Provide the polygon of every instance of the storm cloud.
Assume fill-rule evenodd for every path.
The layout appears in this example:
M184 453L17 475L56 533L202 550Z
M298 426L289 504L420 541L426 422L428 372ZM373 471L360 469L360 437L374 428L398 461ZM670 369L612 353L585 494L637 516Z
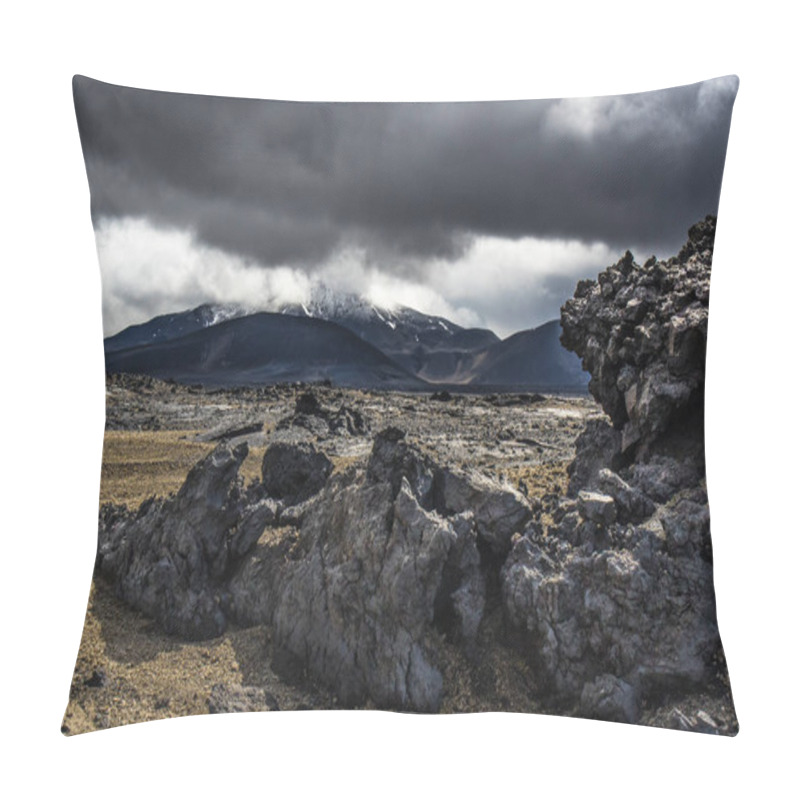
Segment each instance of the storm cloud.
M667 255L678 250L691 224L717 208L732 106L739 81L734 76L663 91L603 98L560 100L413 104L272 102L145 91L109 85L78 76L74 81L75 100L96 225L139 219L155 230L189 232L194 245L225 253L254 269L290 269L316 280L345 254L358 253L359 270L440 294L449 303L474 309L476 318L489 319L501 308L487 305L487 293L460 298L458 281L447 289L453 266L486 263L475 255L506 242L541 253L549 242L603 257L630 249L637 253ZM553 294L544 316L552 318L584 266L560 271L555 245L551 271L532 268L543 296ZM538 311L519 321L524 328L540 315ZM526 287L525 269L516 273Z

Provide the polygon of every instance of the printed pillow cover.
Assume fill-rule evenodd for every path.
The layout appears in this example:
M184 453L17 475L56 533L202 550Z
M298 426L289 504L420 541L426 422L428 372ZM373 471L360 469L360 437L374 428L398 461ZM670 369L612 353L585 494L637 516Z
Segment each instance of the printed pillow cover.
M208 97L132 89L76 76L73 87L102 277L107 399L96 565L85 626L62 730L70 734L163 717L251 710L374 708L434 713L498 710L560 714L729 735L738 729L716 617L703 436L705 358L710 276L719 195L737 77L638 94L582 99L455 103L311 103Z

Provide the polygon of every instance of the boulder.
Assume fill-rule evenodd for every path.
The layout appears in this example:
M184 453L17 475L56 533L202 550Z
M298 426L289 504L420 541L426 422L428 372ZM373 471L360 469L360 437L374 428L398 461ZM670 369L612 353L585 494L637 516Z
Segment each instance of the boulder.
M581 489L594 489L598 487L598 473L603 469L618 465L621 449L621 433L614 429L607 419L598 418L589 420L575 443L576 455L568 467L569 482L568 495L575 498Z
M157 620L167 632L193 639L213 637L225 630L226 617L219 600L219 592L230 562L228 545L238 526L243 508L243 496L238 471L248 451L246 443L233 448L222 444L192 468L178 494L166 499L149 499L134 513L119 507L102 510L99 531L97 570L112 582L119 596L132 606ZM261 522L251 521L253 527Z
M595 492L583 490L578 493L578 506L580 513L583 518L600 525L606 526L616 522L616 507L613 497Z
M556 696L579 696L585 684L604 674L619 676L638 690L649 691L665 685L689 684L707 679L714 671L713 658L719 643L715 612L712 570L707 561L692 557L676 557L652 547L647 529L633 531L627 547L599 550L587 555L576 547L554 552L525 537L517 541L502 570L503 599L510 623L524 633L530 657ZM638 548L643 539L650 546Z
M629 485L621 476L609 469L603 469L598 473L597 480L599 488L606 494L613 498L616 508L616 515L620 522L629 522L638 523L650 517L655 512L655 504L645 493Z
M281 500L287 505L294 505L307 499L322 489L333 468L333 464L325 455L310 444L291 444L279 442L271 445L266 450L262 463L262 477L264 489L270 497Z
M584 685L580 699L580 710L582 715L589 718L633 724L639 721L640 711L638 694L634 687L623 680L612 675L605 674Z
M600 274L596 282L581 281L572 299L561 308L562 344L582 357L584 369L591 373L589 388L622 435L622 450L646 456L656 443L676 426L693 426L692 418L702 418L710 275L716 219L710 216L690 229L689 240L677 257L661 261L650 259L642 266L637 265L629 252L617 263Z
M715 679L720 656L711 565L707 498L704 491L703 404L708 293L715 224L711 216L689 230L689 241L676 258L637 265L630 252L592 281L582 281L562 310L562 343L580 355L591 376L589 389L609 418L591 420L576 441L575 458L569 467L571 500L561 499L539 533L531 526L523 536L516 537L500 576L507 621L548 689L565 704L576 704L584 715L630 722L638 720L640 699Z
M505 486L489 477L473 471L462 471L443 469L438 476L440 508L446 515L470 510L473 515L478 536L490 546L496 553L505 554L510 550L512 536L523 529L532 516L531 505L522 493L510 486Z
M456 627L456 635L474 637L483 610L483 586L474 525L468 515L449 520L423 508L406 478L395 491L390 481L355 484L332 481L305 517L299 535L301 557L284 564L277 577L276 605L272 613L274 645L301 660L311 676L333 689L344 704L360 704L370 697L378 706L422 711L437 711L442 699L443 683L430 633L439 625Z

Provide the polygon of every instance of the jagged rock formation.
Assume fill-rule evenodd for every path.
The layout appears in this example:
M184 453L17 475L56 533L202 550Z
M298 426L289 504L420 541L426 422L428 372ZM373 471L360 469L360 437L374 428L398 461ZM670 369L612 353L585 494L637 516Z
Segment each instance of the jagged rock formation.
M370 698L380 706L434 712L441 702L443 685L431 632L437 630L467 644L475 638L485 604L485 579L480 547L508 547L514 519L522 526L532 513L526 499L512 488L442 468L405 441L404 432L392 427L377 435L365 473L337 475L304 511L299 527L260 545L231 582L231 598L239 618L247 622L270 621L275 644L350 705Z
M236 474L247 453L247 444L232 448L223 443L195 467L174 499L146 502L137 513L106 505L101 518L98 566L126 601L157 619L165 629L191 639L218 635L230 621L271 626L274 645L288 663L295 662L350 705L370 699L380 706L425 711L437 711L442 698L442 676L438 666L434 630L466 644L475 639L485 606L485 565L481 551L507 554L513 533L531 518L531 506L520 492L484 477L443 468L406 441L404 432L390 427L376 437L367 468L331 476L331 461L308 444L273 444L264 455L261 480L244 491Z
M322 406L316 394L310 391L300 394L296 401L294 413L282 419L278 424L278 429L284 429L294 427L304 428L318 436L334 435L351 436L364 436L368 434L370 429L369 423L357 409L350 407L343 403L335 411Z
M544 528L532 526L517 541L503 568L503 593L508 616L540 674L547 679L553 697L567 704L576 702L582 714L630 722L639 720L642 700L668 690L711 681L721 650L716 622L707 498L705 491L702 429L708 294L716 219L709 217L689 230L689 241L677 257L636 266L630 253L593 281L582 281L562 310L563 342L583 357L584 367L591 372L590 390L612 420L592 422L576 442L576 457L570 468L569 498L561 498L551 510L553 523Z
M692 424L702 420L710 273L716 222L715 217L709 217L690 228L689 240L678 256L662 262L652 258L639 268L629 251L617 264L599 274L597 281L580 281L573 298L562 309L562 343L582 357L584 368L591 373L589 389L610 417L614 427L622 430L622 452L634 448L638 455L646 454L660 436L664 436L681 416Z
M165 500L152 499L143 503L137 512L127 512L124 507L104 506L101 512L97 561L97 570L113 581L120 596L127 602L155 619L169 632L192 638L204 638L216 635L225 630L226 618L218 599L218 591L230 562L228 543L240 526L243 531L259 527L261 513L268 515L267 510L243 512L248 503L237 482L238 470L248 451L247 444L232 449L222 444L193 468L176 496Z

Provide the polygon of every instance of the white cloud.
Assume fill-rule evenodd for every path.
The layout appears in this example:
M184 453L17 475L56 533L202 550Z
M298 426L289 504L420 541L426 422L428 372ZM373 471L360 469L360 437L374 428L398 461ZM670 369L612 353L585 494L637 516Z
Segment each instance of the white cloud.
M592 277L621 256L602 243L586 244L572 240L546 240L527 237L515 240L480 236L462 259L456 262L432 262L430 286L455 305L467 307L484 320L484 324L502 336L558 318L560 306L571 296L578 279Z
M157 228L144 219L102 219L97 228L97 247L102 274L104 327L106 336L159 314L191 308L206 302L240 303L253 309L270 310L285 302L306 302L316 281L338 290L359 293L381 306L406 305L428 314L440 315L466 327L489 327L502 337L557 317L561 306L581 277L592 277L621 256L602 243L586 244L577 241L524 238L514 240L479 236L458 260L430 259L420 263L416 272L392 273L389 266L373 264L364 249L344 249L316 268L312 275L300 269L283 266L269 268L203 244L189 231Z
M102 280L104 332L107 337L131 324L140 323L156 315L191 308L206 302L240 303L255 308L266 308L270 303L301 301L308 295L310 280L303 272L283 267L266 270L253 262L202 244L188 231L157 228L142 218L102 219L96 229L96 240Z

